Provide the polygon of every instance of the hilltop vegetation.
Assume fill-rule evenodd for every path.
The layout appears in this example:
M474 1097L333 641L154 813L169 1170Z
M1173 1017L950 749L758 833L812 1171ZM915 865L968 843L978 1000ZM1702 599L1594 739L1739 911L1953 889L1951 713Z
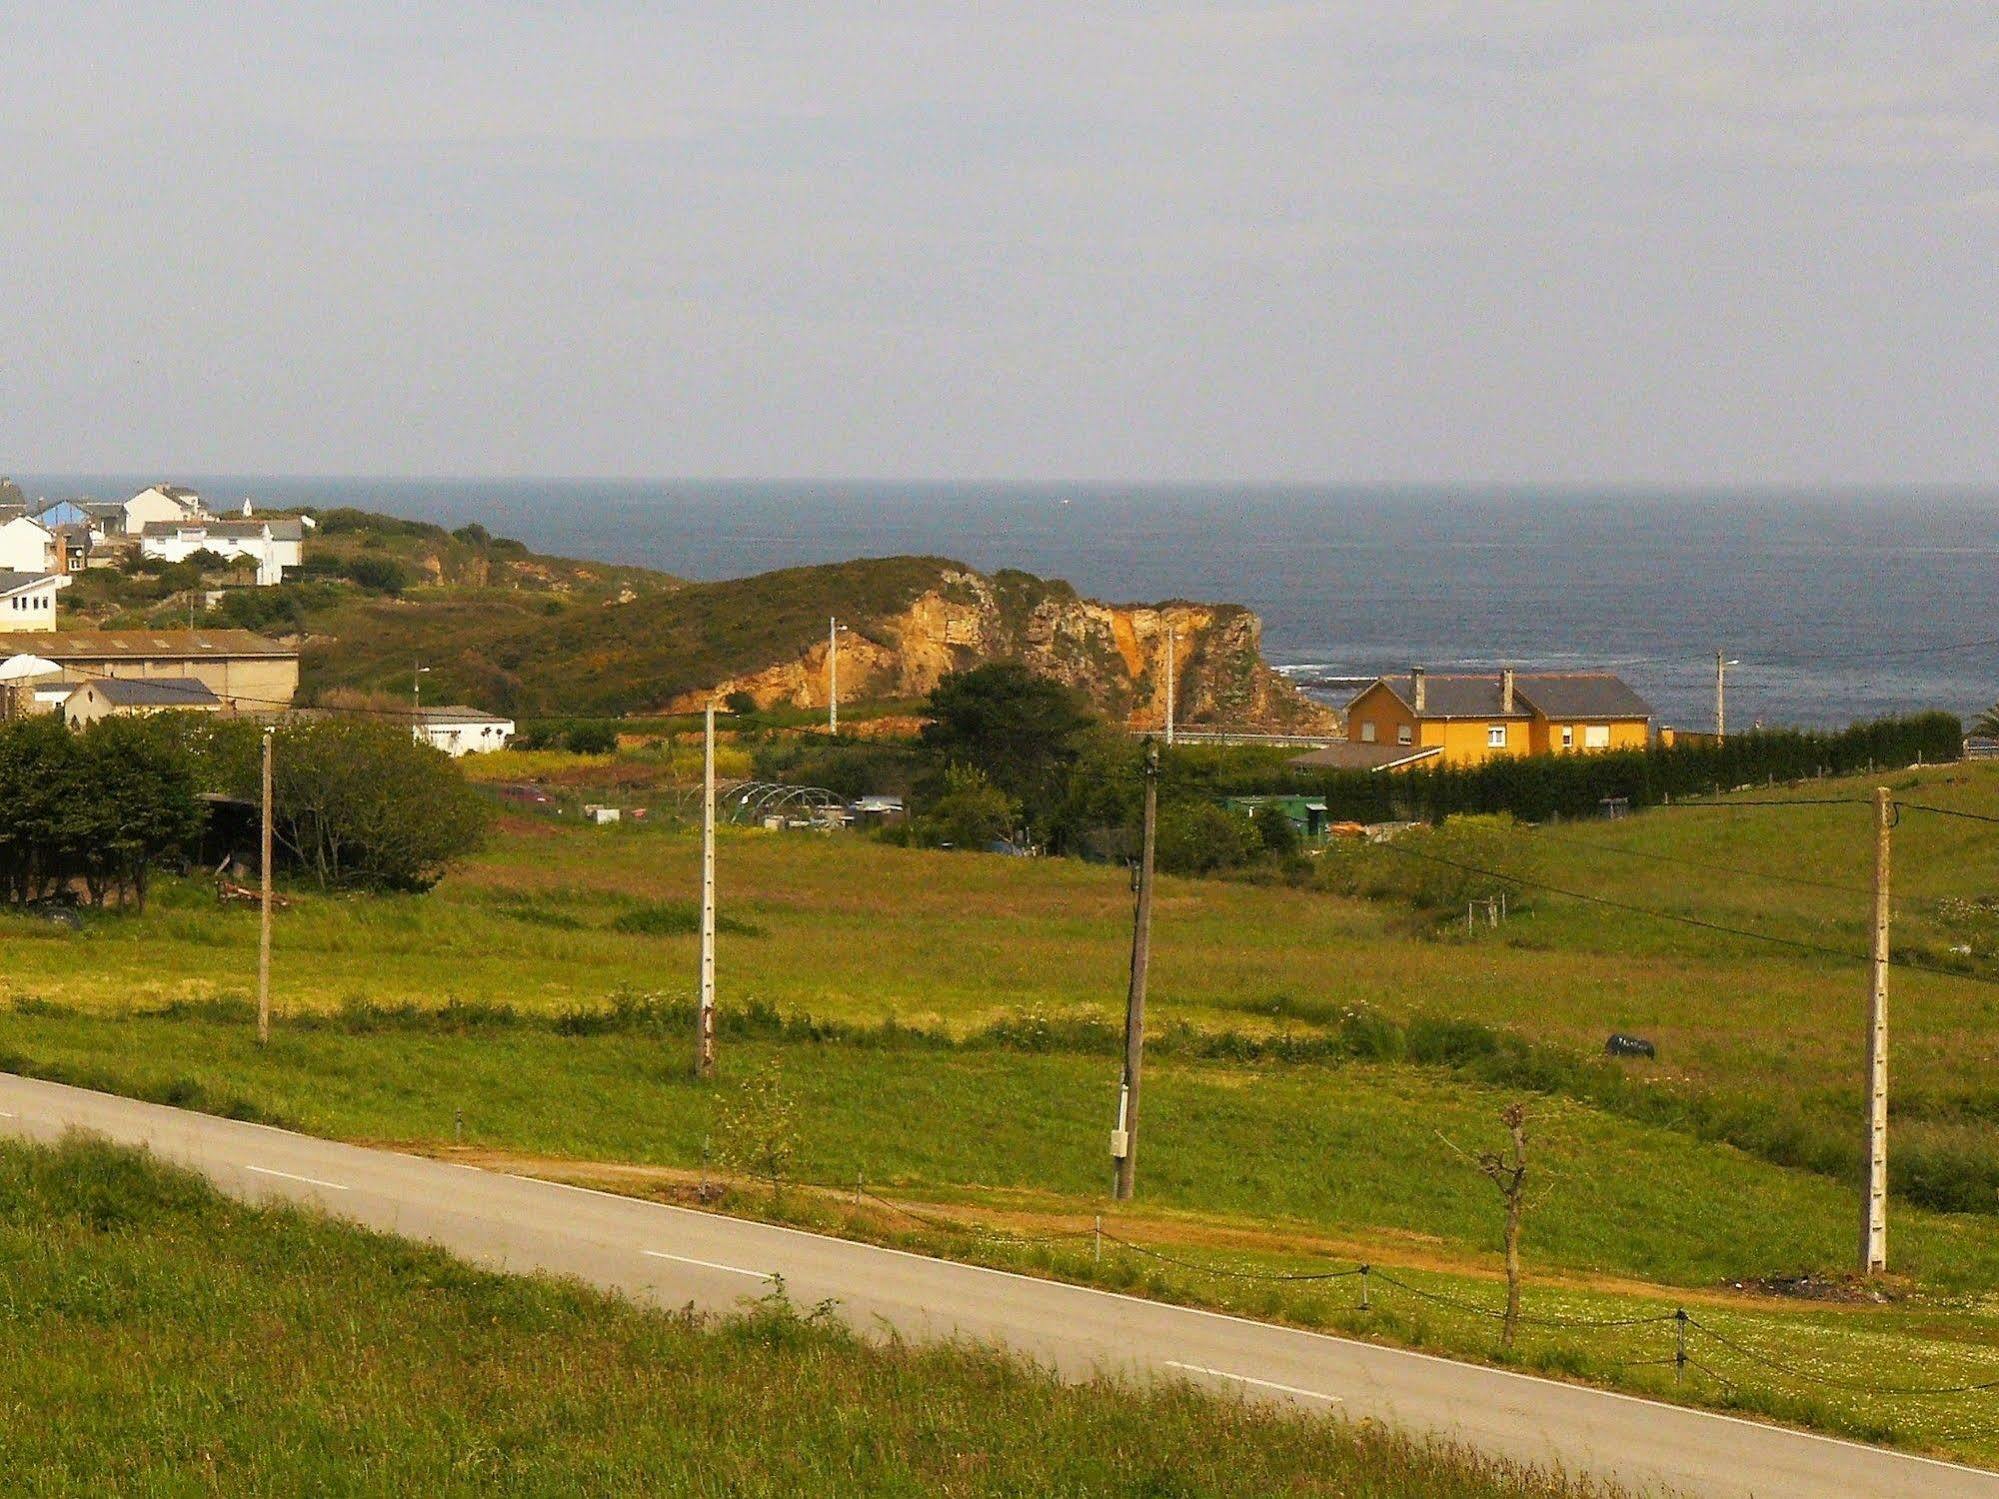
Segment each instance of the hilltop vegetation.
M12 1490L25 1493L502 1494L723 1492L750 1495L901 1493L1367 1494L1375 1499L1585 1499L1601 1490L1346 1423L1281 1414L1178 1387L1069 1386L996 1352L872 1347L773 1298L722 1321L651 1311L559 1281L482 1273L441 1253L283 1208L242 1206L137 1154L73 1141L55 1148L0 1144L0 1255L8 1265L9 1357L0 1363L0 1455Z

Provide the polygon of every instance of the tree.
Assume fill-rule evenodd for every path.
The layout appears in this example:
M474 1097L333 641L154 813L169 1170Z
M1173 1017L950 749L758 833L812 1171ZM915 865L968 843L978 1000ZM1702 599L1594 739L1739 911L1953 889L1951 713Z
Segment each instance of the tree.
M1303 851L1304 839L1296 824L1280 806L1263 805L1253 813L1252 820L1261 852L1281 861L1296 859Z
M565 744L569 751L578 754L608 754L617 751L618 736L615 728L610 724L586 721L572 726L565 735Z
M945 791L921 817L917 830L922 842L978 850L1009 836L1018 828L1020 810L1018 803L990 783L984 773L972 765L952 765L945 772Z
M781 1203L783 1189L800 1144L795 1118L795 1107L783 1083L781 1057L773 1055L761 1070L743 1081L733 1098L717 1112L715 1131L720 1159L730 1169L761 1178L769 1184L774 1205Z
M1492 1182L1501 1194L1505 1206L1504 1240L1507 1298L1502 1324L1502 1346L1509 1350L1513 1347L1520 1314L1521 1268L1519 1247L1527 1173L1526 1107L1516 1101L1503 1107L1498 1117L1510 1136L1510 1153L1487 1150L1471 1158L1476 1168ZM1445 1143L1462 1156L1466 1153L1446 1138Z
M1023 805L1030 820L1045 824L1064 794L1066 774L1078 757L1094 720L1077 696L1066 686L1034 673L1019 662L1002 661L947 675L930 694L925 710L930 720L922 730L922 741L942 765L965 764L977 769L994 785Z
M1168 873L1199 876L1247 864L1256 845L1256 833L1248 818L1210 801L1185 798L1167 805L1159 814L1155 855L1158 868Z
M144 904L152 866L179 857L201 829L203 817L190 756L167 719L109 718L74 735L52 716L17 720L0 727L0 882L11 901L51 899L81 882L92 904L103 905L114 895Z
M1972 726L1972 734L1984 737L1999 737L1999 703L1981 712Z
M275 749L273 826L278 841L323 885L420 892L432 888L452 864L481 845L487 826L487 805L451 758L413 739L407 728L371 720L334 717L286 723L278 729ZM238 768L237 793L257 794L245 770Z

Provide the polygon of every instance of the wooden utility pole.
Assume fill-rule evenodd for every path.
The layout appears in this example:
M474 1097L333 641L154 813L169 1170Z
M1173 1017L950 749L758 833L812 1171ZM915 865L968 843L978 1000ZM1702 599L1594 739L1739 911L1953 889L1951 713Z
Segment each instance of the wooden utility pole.
M1125 1061L1119 1101L1118 1125L1113 1135L1113 1154L1116 1160L1114 1197L1121 1202L1132 1198L1135 1184L1135 1160L1140 1108L1140 1091L1156 833L1159 758L1157 744L1147 744L1142 841L1138 870L1125 1035Z
M1890 850L1894 810L1890 789L1877 787L1875 794L1874 906L1868 1044L1867 1123L1867 1175L1863 1194L1859 1268L1867 1276L1885 1271L1887 1262L1888 992L1891 911L1890 890Z
M710 701L705 714L700 986L697 1037L696 1074L704 1078L712 1075L715 1063L715 774L715 709Z
M270 1032L270 980L272 933L273 873L273 778L274 728L267 726L263 732L261 788L262 794L260 870L261 904L258 979L258 1042L266 1045Z

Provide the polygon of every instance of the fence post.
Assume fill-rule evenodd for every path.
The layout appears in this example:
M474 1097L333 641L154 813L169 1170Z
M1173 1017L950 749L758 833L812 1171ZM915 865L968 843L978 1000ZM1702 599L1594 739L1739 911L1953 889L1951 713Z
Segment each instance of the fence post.
M1676 1385L1681 1382L1687 1362L1686 1340L1687 1314L1683 1308L1676 1308L1675 1319L1676 1350L1675 1355L1675 1379Z
M1360 1309L1364 1312L1371 1310L1370 1293L1370 1278L1371 1268L1367 1263L1362 1263L1359 1268L1361 1286Z
M1094 1262L1100 1266L1101 1263L1102 1227L1101 1214L1097 1214L1095 1218L1093 1240Z

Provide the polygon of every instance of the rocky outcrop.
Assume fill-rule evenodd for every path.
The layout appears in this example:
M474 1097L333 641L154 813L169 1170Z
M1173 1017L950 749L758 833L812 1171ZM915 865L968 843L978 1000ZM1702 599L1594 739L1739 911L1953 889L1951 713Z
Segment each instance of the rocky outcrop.
M1165 723L1170 635L1177 723L1311 732L1333 727L1334 713L1304 697L1261 658L1261 620L1243 607L1176 601L1153 605L1112 605L1082 598L1068 585L1009 570L991 575L948 566L899 612L849 622L839 647L838 672L842 701L922 697L947 673L991 660L1013 658L1078 690L1103 714L1141 729ZM668 711L695 709L712 695L748 694L761 706L824 707L828 694L827 643L823 638L797 656L736 674L708 688L678 695Z

